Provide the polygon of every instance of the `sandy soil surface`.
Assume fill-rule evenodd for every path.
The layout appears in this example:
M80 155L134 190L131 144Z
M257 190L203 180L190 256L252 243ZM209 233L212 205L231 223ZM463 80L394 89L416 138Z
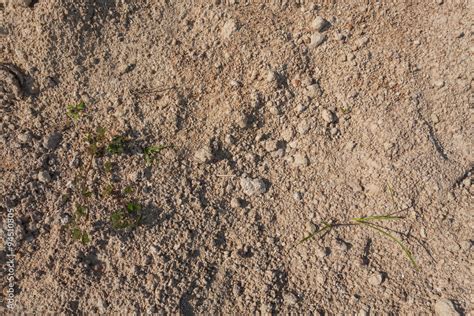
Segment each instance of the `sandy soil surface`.
M473 106L474 2L469 0L383 1L250 1L240 0L184 1L162 0L0 0L1 17L0 34L0 185L2 229L2 313L145 313L198 315L235 314L373 315L404 314L472 315L473 261L473 145L472 112Z

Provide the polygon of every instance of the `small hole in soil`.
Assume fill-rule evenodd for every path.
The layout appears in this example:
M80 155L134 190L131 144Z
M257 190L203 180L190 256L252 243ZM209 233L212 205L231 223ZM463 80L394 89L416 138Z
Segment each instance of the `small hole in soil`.
M32 0L29 6L31 8L32 8L40 1L38 0Z

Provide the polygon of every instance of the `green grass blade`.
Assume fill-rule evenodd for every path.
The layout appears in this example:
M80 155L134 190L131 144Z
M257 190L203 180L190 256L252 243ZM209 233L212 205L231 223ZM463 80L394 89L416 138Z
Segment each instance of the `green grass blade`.
M411 263L417 271L419 270L418 266L410 250L398 239L389 233L377 226L367 222L362 221L358 221L358 222L371 228L377 231L383 235L387 237L399 245Z
M375 216L362 217L358 218L354 218L351 220L358 222L378 221L381 220L396 220L403 219L403 217L387 215L373 215Z
M325 222L322 222L322 223L324 226L320 229L304 238L301 240L296 244L294 245L296 246L310 239L315 237L315 236L324 232L325 231L332 229L333 227L332 225Z

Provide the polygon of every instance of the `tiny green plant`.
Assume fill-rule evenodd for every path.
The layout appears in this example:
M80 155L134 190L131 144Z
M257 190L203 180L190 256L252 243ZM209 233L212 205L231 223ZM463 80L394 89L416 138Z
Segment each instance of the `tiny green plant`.
M113 167L111 162L108 161L104 163L104 169L106 173L111 173L112 171L112 167Z
M164 149L170 147L165 145L164 145L161 145L157 146L148 146L143 149L143 151L145 162L147 166L151 166L152 165L156 155L162 151Z
M121 154L124 152L125 148L126 138L122 136L114 136L111 141L107 147L107 152L113 155L114 154Z
M126 186L124 189L123 194L126 195L132 194L134 191L132 187L130 186Z
M70 225L70 233L73 240L80 241L83 245L87 245L90 241L91 240L86 230L80 228L80 223L84 221L82 220L87 217L88 213L86 207L80 204L76 204L76 210L72 221Z
M142 209L141 205L135 202L128 202L125 207L113 213L110 218L113 229L122 229L133 228L139 225L142 218L141 209Z
M395 237L382 227L376 224L373 224L372 221L389 220L394 220L401 219L401 217L397 217L388 215L386 216L373 216L351 219L358 224L363 225L372 229L378 232L387 237L396 243L402 250L415 269L418 270L418 266L411 251L404 245L402 241Z
M87 148L87 150L91 156L91 159L98 154L102 153L103 149L103 145L102 145L106 138L106 129L102 127L98 127L95 132L95 133L90 134L90 133L86 135L86 140L89 145Z
M67 114L72 120L77 121L80 117L83 111L84 112L86 107L84 102L81 102L77 104L68 105L67 108Z
M79 218L87 216L87 209L83 206L79 204L76 204L76 214L77 218Z
M403 252L410 262L415 269L415 270L419 270L418 266L413 255L409 249L404 245L402 241L397 238L390 233L389 233L387 229L373 222L380 221L384 221L399 220L404 218L390 215L376 215L364 217L352 218L350 222L346 223L340 223L334 224L332 223L322 222L321 228L317 230L313 233L304 238L299 242L295 245L298 245L319 235L322 236L337 227L359 225L364 226L376 231L394 242L401 248Z
M86 245L90 243L92 239L88 228L100 213L91 213L91 209L100 209L114 203L119 206L119 210L110 214L110 221L113 228L118 229L131 229L139 225L142 220L142 206L136 200L130 201L136 193L141 191L130 186L120 187L115 172L120 169L119 162L128 145L132 141L125 136L108 134L106 128L100 127L89 129L87 134L80 136L83 143L80 147L85 149L81 155L83 162L75 172L73 183L73 190L70 195L64 198L64 203L75 203L71 212L72 218L66 228L67 234L74 240ZM86 111L85 103L67 106L67 114L74 122L80 119L89 120L88 116L81 117L82 113ZM168 146L148 146L143 151L147 164L152 164L155 155ZM76 127L76 132L80 132L79 126L68 124L68 129Z
M88 234L85 230L81 230L81 229L77 227L73 227L71 231L71 238L72 236L73 240L80 241L83 245L87 245L91 240Z
M351 113L352 109L349 107L342 107L341 110L343 114L347 114Z

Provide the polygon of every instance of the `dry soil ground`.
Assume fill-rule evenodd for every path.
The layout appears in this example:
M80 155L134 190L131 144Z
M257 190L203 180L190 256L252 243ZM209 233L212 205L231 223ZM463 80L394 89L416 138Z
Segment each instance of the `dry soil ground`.
M471 314L473 277L472 145L474 1L465 0L359 1L300 1L48 0L1 0L0 51L0 146L2 242L2 308L8 312L100 313L219 314L436 314L443 315ZM418 268L414 267L396 242L367 224L344 226L354 217L394 214L403 218L378 222L412 252ZM299 245L300 240L324 226L325 221L335 227Z

